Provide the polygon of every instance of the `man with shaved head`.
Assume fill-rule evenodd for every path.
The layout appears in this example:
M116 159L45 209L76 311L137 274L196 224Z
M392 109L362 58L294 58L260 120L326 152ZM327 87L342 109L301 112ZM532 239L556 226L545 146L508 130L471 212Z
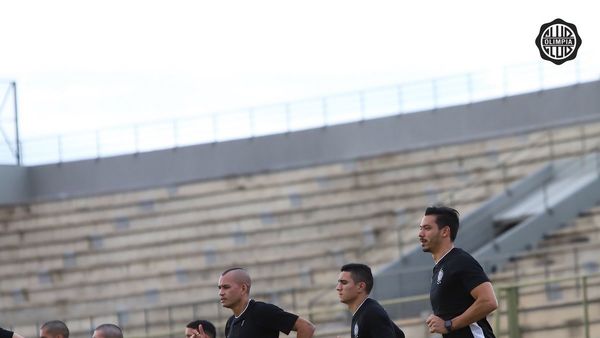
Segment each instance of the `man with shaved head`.
M312 338L315 328L313 324L297 315L285 311L275 305L254 300L250 298L251 279L247 271L242 268L232 268L222 272L218 283L219 295L222 306L232 310L233 314L227 321L224 334L228 338L279 338L279 331L288 334L293 330L297 332L297 338Z
M103 324L96 327L96 328L93 334L92 338L123 338L123 334L121 329L119 326L112 324Z
M54 321L49 321L43 324L40 329L40 338L69 338L69 330L65 323L61 321L57 320L52 320Z

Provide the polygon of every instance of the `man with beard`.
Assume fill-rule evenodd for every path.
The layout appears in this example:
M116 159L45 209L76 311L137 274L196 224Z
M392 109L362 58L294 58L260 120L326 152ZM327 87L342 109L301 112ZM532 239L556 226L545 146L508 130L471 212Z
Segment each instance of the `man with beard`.
M480 264L469 254L462 249L453 247L459 226L459 214L457 210L444 206L433 206L427 208L420 224L420 230L418 235L423 251L431 253L435 262L431 284L430 297L433 313L427 318L426 323L431 333L440 333L445 338L495 338L491 327L486 317L497 308L497 302L492 285Z

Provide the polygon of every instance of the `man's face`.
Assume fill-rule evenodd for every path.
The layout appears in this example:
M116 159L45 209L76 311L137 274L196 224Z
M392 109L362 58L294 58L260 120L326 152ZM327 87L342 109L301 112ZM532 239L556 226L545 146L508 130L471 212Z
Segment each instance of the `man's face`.
M197 330L195 329L190 328L186 327L185 330L185 337L188 338L192 338L197 332Z
M105 338L103 332L99 330L94 330L92 338Z
M246 286L237 282L233 277L233 274L230 272L220 277L218 283L220 302L223 307L229 308L233 308L242 301L242 296L246 289Z
M62 338L62 335L58 334L55 335L50 333L46 328L42 328L44 329L40 329L40 338Z
M190 328L186 327L185 332L185 337L188 338L214 338L214 336L212 332L209 333L209 332L202 330L203 333L200 333L199 329L195 328Z
M365 287L364 283L355 283L351 276L351 273L347 271L342 271L338 278L338 282L336 288L340 302L347 304L353 302L359 295L360 290Z
M436 251L441 244L442 240L442 231L446 231L443 229L439 229L436 220L437 219L436 215L427 215L422 218L422 220L420 224L418 236L421 243L422 250L425 252L429 252Z

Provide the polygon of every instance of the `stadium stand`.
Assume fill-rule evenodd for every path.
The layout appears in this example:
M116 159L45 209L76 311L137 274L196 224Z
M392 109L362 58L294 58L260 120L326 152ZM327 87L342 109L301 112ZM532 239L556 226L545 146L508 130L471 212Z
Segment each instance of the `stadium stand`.
M0 318L31 337L36 334L35 327L48 319L60 318L67 321L75 338L88 336L93 324L105 321L118 322L130 337L171 334L197 315L213 320L221 328L228 313L216 303L216 281L220 272L233 265L246 266L255 277L253 288L256 297L273 301L285 308L298 311L330 309L311 313L309 317L321 326L319 337L331 337L345 333L347 316L332 289L339 266L350 261L363 261L376 270L415 246L416 224L425 206L442 201L457 207L464 215L511 184L553 160L596 152L600 143L600 122L588 122L469 142L380 155L316 166L157 187L139 190L5 206L0 209ZM544 278L570 277L597 271L600 209L594 208L561 230L547 234L545 239L529 251L512 257L511 262L493 276L497 283L527 282ZM545 318L535 310L564 311L581 293L581 288L565 284L558 292L549 285L533 286L521 297L524 315L521 323L527 338L536 337ZM579 330L576 314L579 308L574 306L561 322L565 328L555 330L556 337ZM398 319L408 336L426 336L421 318ZM506 331L506 323L501 321L501 329Z

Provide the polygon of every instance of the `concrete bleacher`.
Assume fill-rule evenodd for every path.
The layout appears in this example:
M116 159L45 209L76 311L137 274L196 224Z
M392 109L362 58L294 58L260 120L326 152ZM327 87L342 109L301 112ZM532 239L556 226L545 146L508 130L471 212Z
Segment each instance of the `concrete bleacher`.
M546 234L543 241L537 244L529 250L511 258L511 262L505 266L502 272L498 272L495 278L499 281L526 281L531 278L535 279L541 276L550 278L561 277L565 275L576 275L582 273L593 273L600 272L600 257L596 254L600 246L600 207L594 207L583 214L559 230Z
M590 305L588 309L591 322L590 328L592 338L600 332L600 325L598 307L600 300L600 245L600 207L594 207L570 222L560 229L546 234L541 242L532 245L531 249L514 256L501 270L491 276L498 288L516 283L523 285L519 290L519 325L523 338L541 337L583 337L583 285L580 276L590 275L586 292ZM501 319L501 329L506 330L506 318ZM506 304L501 304L501 311L506 310ZM548 318L553 318L552 322L548 323Z
M147 190L7 207L0 212L0 226L3 230L0 253L0 314L20 325L32 319L19 317L25 314L43 314L67 319L82 315L93 316L108 316L119 310L152 308L194 300L200 303L216 299L216 280L220 272L231 265L245 265L257 276L254 290L281 290L279 300L283 306L293 305L282 294L291 288L299 289L295 306L306 308L308 301L323 293L327 285L333 285L340 265L349 261L364 261L376 268L401 254L402 250L415 244L416 226L424 207L437 201L449 201L464 214L511 183L552 159L576 155L593 149L600 139L600 123L496 139L375 157L316 167L190 183ZM336 301L335 293L331 292L324 303Z

